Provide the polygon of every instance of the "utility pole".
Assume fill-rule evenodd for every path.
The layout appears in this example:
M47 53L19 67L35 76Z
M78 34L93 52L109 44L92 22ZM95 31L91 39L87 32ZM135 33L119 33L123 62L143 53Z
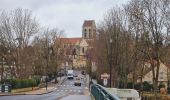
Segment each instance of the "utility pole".
M47 78L48 75L47 70L48 66L49 54L49 43L48 39L46 40L47 44L47 53L46 57L47 55L46 60L47 65L46 68L46 81L45 79L46 83L46 91L48 87L48 76Z

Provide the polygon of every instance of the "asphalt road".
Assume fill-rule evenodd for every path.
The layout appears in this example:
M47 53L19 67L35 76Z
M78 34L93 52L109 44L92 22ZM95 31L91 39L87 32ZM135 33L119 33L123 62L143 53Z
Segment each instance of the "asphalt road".
M41 95L22 95L8 96L4 96L0 97L0 100L58 100L71 95L83 95L84 92L87 91L87 87L85 83L85 80L82 80L82 83L84 83L80 86L74 86L74 80L65 80L67 81L63 82L63 84L59 86L57 86L55 91L47 94Z

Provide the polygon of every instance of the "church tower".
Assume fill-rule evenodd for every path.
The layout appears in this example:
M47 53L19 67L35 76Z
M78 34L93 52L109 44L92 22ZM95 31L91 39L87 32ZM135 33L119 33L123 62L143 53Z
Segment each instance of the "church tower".
M95 21L93 20L85 20L82 27L82 35L83 39L94 39L96 36L96 28Z

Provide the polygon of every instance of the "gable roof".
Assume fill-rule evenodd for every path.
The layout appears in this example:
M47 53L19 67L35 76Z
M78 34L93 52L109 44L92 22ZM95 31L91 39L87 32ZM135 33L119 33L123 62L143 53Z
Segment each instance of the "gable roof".
M149 62L151 61L149 61L145 63L145 67L143 72L143 76L147 75L148 73L152 71L152 68L150 63ZM169 70L170 68L168 65L169 64L165 64L161 62L160 62L160 68L167 67ZM156 63L156 61L153 62ZM155 66L155 68L156 68L156 67Z
M83 24L83 27L88 27L93 25L94 20L85 20Z
M76 43L81 41L82 38L60 38L61 42L65 44L76 44Z
M88 46L88 44L86 40L84 39L82 39L79 44L81 46Z

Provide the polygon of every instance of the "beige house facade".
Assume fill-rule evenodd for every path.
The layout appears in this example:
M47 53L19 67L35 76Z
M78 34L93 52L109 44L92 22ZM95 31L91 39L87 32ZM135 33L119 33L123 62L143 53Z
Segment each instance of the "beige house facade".
M168 82L170 75L169 76L170 71L169 67L162 63L161 62L159 69L159 70L158 85L162 83L167 87L168 87ZM152 70L149 70L151 71L147 71L149 72L145 74L142 79L143 83L145 81L151 84L153 84L152 78L153 80ZM148 62L147 64L146 62L145 67L147 67L147 69L152 69L150 68L151 66ZM137 82L140 82L140 79L137 79ZM156 66L155 68L155 73L156 71Z

